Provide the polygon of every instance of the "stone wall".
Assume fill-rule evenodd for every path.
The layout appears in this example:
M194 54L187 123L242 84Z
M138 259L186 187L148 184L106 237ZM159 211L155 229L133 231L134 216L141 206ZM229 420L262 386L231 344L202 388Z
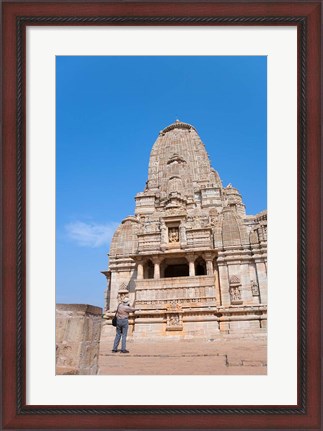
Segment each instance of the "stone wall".
M94 375L98 373L98 363L102 318L102 309L94 306L82 304L56 304L56 374L83 375Z

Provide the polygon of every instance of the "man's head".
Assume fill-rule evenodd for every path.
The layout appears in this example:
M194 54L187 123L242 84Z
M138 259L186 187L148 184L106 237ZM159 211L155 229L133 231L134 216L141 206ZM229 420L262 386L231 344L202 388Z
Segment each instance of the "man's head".
M122 301L124 303L129 303L129 298L128 297L124 297Z

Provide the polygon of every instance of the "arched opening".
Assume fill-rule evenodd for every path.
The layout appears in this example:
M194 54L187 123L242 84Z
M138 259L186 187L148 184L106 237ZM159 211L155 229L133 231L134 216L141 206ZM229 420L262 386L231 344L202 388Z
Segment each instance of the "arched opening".
M144 279L153 279L154 277L154 266L151 260L149 260L145 263L144 268Z
M175 258L173 259L165 259L162 264L161 269L161 277L163 278L176 277L180 277L189 276L189 266L185 258Z
M195 262L195 275L198 276L202 276L207 274L206 265L206 264L203 258L199 257Z

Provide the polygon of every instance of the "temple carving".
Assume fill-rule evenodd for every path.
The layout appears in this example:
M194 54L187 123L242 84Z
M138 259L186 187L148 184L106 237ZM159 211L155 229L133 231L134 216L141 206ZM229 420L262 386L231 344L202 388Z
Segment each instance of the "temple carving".
M220 332L244 331L249 332L265 331L267 315L267 211L254 215L246 215L245 205L238 190L230 184L224 187L217 171L211 167L206 149L194 127L178 120L161 131L151 151L148 170L148 179L144 190L135 196L135 214L125 218L115 232L110 246L108 270L102 272L107 277L107 288L105 292L105 316L108 323L120 300L127 295L139 310L130 320L132 336L176 336L190 337L195 336L208 337Z

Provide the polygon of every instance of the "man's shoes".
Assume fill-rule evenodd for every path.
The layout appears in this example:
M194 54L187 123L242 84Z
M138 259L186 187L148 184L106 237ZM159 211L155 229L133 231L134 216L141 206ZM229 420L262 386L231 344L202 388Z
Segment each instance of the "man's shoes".
M131 353L127 350L121 350L121 353Z
M113 353L117 353L117 350L112 350Z

